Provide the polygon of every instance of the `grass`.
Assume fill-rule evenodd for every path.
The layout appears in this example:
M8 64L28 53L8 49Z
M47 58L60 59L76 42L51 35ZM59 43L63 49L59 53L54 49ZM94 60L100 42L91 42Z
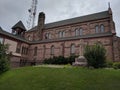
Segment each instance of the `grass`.
M92 70L84 68L69 68L65 67L61 68L45 67L41 66L43 67L27 67L15 69L13 69L1 75L0 76L0 90L120 90L120 70L108 69L94 69Z

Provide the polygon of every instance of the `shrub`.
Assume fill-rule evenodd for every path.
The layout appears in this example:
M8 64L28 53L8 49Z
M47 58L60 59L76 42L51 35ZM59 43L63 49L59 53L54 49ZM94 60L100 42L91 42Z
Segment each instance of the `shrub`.
M105 58L106 51L104 47L100 44L96 43L95 45L91 46L87 45L85 48L85 50L84 55L87 60L88 64L88 67L91 66L95 68L101 68L105 66L105 62L106 56Z
M44 60L43 63L46 64L73 64L71 63L75 61L75 57L77 56L71 56L66 58L62 56L57 56L59 57L54 56L53 58L49 58Z
M113 67L113 62L109 61L107 61L105 65L106 67L111 68Z
M120 62L117 62L113 63L113 68L116 69L120 69Z
M7 45L4 45L0 43L0 74L8 70L9 68L9 58L7 54L6 53L7 49Z
M74 61L75 63L75 58L78 56L73 55L71 56L65 59L67 59L67 64L71 64L71 66Z

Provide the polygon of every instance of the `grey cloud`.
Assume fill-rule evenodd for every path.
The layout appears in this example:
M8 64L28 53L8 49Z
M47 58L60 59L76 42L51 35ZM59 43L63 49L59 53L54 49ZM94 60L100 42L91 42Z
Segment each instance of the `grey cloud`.
M120 30L119 32L120 26L120 22L119 24L120 18L119 19L120 13L120 9L119 11L120 5L119 6L120 0L38 0L37 10L36 23L37 24L38 13L44 11L46 15L46 23L48 23L56 21L62 20L79 16L81 16L98 12L107 10L108 8L108 2L111 2L111 7L113 11L114 20L116 24L116 28L117 34L118 35L120 36ZM26 11L30 8L31 2L33 0L0 0L0 26L4 28L5 30L10 31L10 28L16 23L20 20L22 20L26 27L26 21L28 18L28 11Z

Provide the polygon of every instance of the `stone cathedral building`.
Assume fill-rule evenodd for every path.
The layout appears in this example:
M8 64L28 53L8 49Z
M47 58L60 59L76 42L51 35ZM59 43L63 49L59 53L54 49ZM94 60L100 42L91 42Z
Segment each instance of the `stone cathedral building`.
M36 64L40 64L45 58L49 58L55 56L63 56L67 57L71 55L83 55L84 49L84 48L88 43L88 45L92 45L96 43L96 42L100 42L104 46L107 51L106 56L107 56L107 60L116 61L120 61L120 41L119 37L116 36L115 24L113 20L112 11L110 7L109 6L108 10L88 15L84 16L77 17L69 19L51 23L45 24L45 13L41 12L40 14L39 12L38 22L37 26L36 26L29 30L26 30L22 22L20 21L12 27L12 33L9 33L0 28L0 39L1 43L5 44L9 44L9 48L8 52L12 52L11 60L11 64L13 67L22 66L35 62Z

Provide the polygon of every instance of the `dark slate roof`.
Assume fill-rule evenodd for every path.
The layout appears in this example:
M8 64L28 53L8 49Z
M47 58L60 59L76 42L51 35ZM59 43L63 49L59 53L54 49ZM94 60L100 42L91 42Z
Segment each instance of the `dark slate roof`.
M0 34L13 38L24 42L28 43L29 41L22 37L14 35L11 33L4 31L1 27L0 30Z
M40 41L29 42L31 43L29 44L34 44L47 43L57 42L64 41L76 40L80 39L91 38L95 38L104 37L108 36L106 37L111 36L112 36L112 33L110 32L105 32L107 33L103 33L93 34L85 35L74 37L76 36L72 37L61 38L55 39L48 39Z
M0 29L1 30L2 30L1 26Z
M93 20L97 20L105 18L108 18L109 16L109 12L108 11L104 11L102 12L96 13L88 15L77 17L65 20L55 22L51 23L45 24L45 28L44 26L45 29L50 28L61 26L71 24L82 22L90 21ZM37 26L34 27L28 31L26 32L37 30Z
M21 22L23 21L19 21L19 22L15 24L12 28L13 29L20 28L25 31L26 31L26 29L23 23Z

